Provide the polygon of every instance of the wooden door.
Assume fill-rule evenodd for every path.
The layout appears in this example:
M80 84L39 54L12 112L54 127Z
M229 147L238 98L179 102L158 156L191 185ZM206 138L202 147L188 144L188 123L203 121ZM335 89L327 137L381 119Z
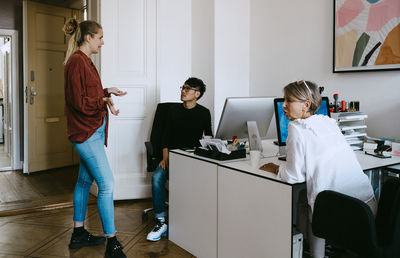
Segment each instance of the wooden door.
M28 146L24 148L24 172L32 172L70 165L74 163L73 152L73 148L66 135L66 118L64 110L65 101L64 98L64 67L63 63L67 46L68 40L64 35L62 28L65 22L72 14L71 9L56 7L29 1L27 3L27 40L28 82L26 86L26 104L25 113L28 123L25 127Z

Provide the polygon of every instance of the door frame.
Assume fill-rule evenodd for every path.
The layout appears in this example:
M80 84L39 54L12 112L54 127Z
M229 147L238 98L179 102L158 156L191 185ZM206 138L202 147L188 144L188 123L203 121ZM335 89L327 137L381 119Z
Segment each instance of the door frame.
M28 127L28 90L28 65L27 52L28 48L27 43L27 33L28 35L27 26L27 0L23 0L23 53L25 53L23 56L23 91L25 96L23 100L23 121L24 127L23 136L24 134L23 141L23 168L23 173L29 173L28 166L29 155L28 150Z
M12 134L11 145L12 150L11 155L11 169L13 170L22 169L21 152L21 145L20 120L20 105L21 101L20 96L19 67L18 58L19 60L18 41L18 30L0 29L0 36L6 36L11 38L11 79L10 77L12 83L10 95L12 99L11 114Z

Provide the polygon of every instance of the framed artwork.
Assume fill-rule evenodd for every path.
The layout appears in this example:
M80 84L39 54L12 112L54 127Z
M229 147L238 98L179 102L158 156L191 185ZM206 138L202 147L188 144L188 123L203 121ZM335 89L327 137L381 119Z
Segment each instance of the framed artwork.
M333 72L347 72L381 70L389 70L400 69L400 0L334 0L334 49Z

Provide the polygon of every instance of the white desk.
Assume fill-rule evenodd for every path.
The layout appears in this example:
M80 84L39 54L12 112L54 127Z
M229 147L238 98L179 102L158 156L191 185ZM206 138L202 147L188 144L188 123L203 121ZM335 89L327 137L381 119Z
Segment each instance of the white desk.
M370 155L363 154L365 153L361 151L355 151L356 155L359 162L363 170L379 169L385 167L400 163L400 156L393 156L390 158L377 158ZM386 156L389 153L385 153Z
M304 184L291 184L278 180L274 174L252 168L249 160L231 161L218 161L198 156L179 150L171 150L170 154L169 191L169 239L196 256L209 258L216 257L222 258L247 257L292 257L292 230L296 188L304 187ZM380 159L357 152L357 156L363 169L374 169L400 163L400 157L394 157L387 159ZM283 163L275 157L262 159L261 163L272 162ZM278 147L270 145L265 152L266 154L276 152Z

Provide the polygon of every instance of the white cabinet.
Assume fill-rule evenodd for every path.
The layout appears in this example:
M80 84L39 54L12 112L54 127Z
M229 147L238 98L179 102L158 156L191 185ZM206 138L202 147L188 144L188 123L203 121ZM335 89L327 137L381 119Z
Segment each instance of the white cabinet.
M365 120L368 116L362 112L344 112L342 113L332 113L331 116L333 118L337 121L339 127L353 150L362 150L363 146L364 138L367 135L366 132L367 125L365 124Z
M195 256L201 258L214 258L271 257L288 258L292 257L292 239L294 216L294 189L304 184L291 184L281 181L274 175L261 170L252 168L249 159L232 161L218 161L198 156L179 150L170 150L169 158L169 239ZM270 158L268 161L280 164L276 158ZM274 146L275 154L278 147Z

